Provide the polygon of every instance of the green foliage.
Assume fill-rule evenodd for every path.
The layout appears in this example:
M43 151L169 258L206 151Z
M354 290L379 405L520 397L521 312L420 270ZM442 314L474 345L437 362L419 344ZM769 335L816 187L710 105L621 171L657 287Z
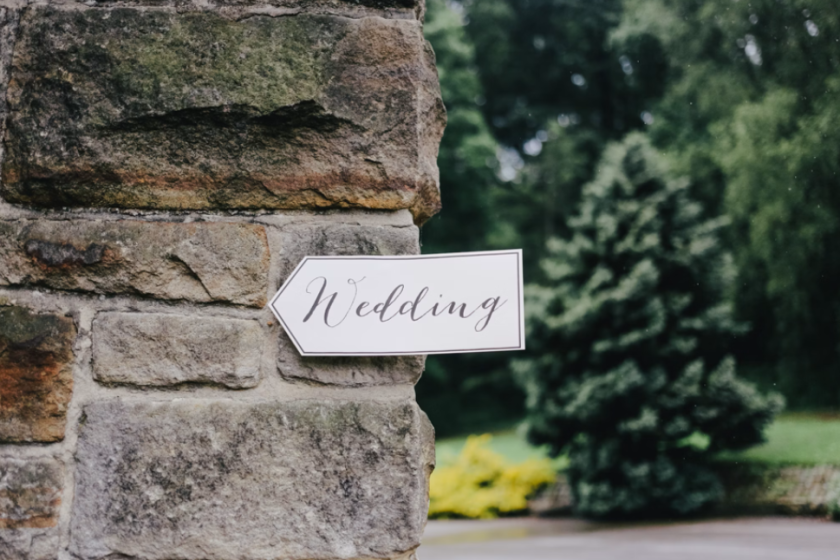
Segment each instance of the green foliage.
M736 259L740 280L734 298L738 315L753 324L752 334L741 343L738 354L767 386L773 384L789 396L793 406L840 406L840 377L836 375L840 352L840 292L835 288L840 274L840 252L833 241L840 232L840 192L836 188L840 149L838 91L840 87L840 5L834 0L753 0L744 3L727 0L625 0L625 14L610 38L617 45L654 37L668 54L669 71L664 95L653 111L656 120L651 131L655 144L666 149L678 171L691 177L695 196L705 204L708 215L728 214L734 222L728 241Z
M840 417L834 416L827 417L815 414L784 414L770 425L766 432L767 443L744 452L723 454L723 458L741 463L746 462L779 465L840 465Z
M435 252L459 251L483 248L488 233L493 223L492 194L498 183L496 176L496 154L498 146L477 103L482 94L482 88L474 64L475 52L465 33L463 22L459 14L447 6L446 0L429 0L427 16L424 32L435 51L443 98L447 108L448 121L438 160L441 177L441 189L445 211L436 216L423 230L423 241L425 246Z
M719 237L724 220L704 220L701 206L690 198L687 183L671 178L658 155L643 136L633 133L622 143L609 147L595 180L584 187L580 212L570 223L570 240L553 239L543 264L546 284L528 287L528 339L534 357L513 363L528 395L529 435L534 444L549 444L556 455L567 450L570 460L569 476L578 513L595 517L694 512L720 497L721 485L707 461L719 451L744 449L762 441L762 431L782 404L779 396L765 397L735 376L735 362L728 354L729 341L744 329L732 319L725 295L735 275L732 261L723 250Z
M661 95L666 59L657 41L645 38L629 41L618 49L606 40L611 28L619 22L621 0L560 1L554 0L472 0L464 3L468 23L466 33L475 46L475 62L484 88L482 108L494 134L514 161L521 156L519 175L514 175L514 165L502 166L507 180L492 201L495 223L488 241L490 246L522 247L525 255L525 276L536 280L541 276L539 261L549 237L567 235L566 223L578 204L581 186L592 179L596 164L607 141L620 138L628 131L644 127L643 113L649 108L649 100Z
M640 114L646 109L645 100L661 93L661 80L638 78L659 75L664 67L664 55L655 41L634 41L617 53L607 41L610 29L619 22L622 0L559 1L555 0L473 0L465 3L470 25L466 28L476 48L476 60L485 89L486 101L484 108L498 138L506 145L519 147L560 114L577 115L582 126L599 130L608 137L616 137L631 129L643 126Z

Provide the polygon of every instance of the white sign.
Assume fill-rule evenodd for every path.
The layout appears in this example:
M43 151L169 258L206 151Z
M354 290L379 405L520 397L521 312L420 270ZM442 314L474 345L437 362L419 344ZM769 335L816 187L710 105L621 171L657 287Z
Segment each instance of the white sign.
M463 353L525 350L522 262L522 250L507 251L413 256L373 257L369 256L307 257L300 263L271 302L271 308L302 356L370 356Z

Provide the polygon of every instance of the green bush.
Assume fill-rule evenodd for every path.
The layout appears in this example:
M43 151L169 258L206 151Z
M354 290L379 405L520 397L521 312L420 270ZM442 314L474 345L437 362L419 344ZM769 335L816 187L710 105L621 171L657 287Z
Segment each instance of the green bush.
M701 206L689 198L687 183L672 179L645 137L633 133L623 143L609 147L595 180L584 188L580 212L571 222L572 239L552 241L542 267L551 284L528 287L528 338L533 357L513 364L528 396L529 436L534 444L549 444L556 455L567 450L570 461L569 476L577 512L592 517L693 513L719 498L723 489L708 460L720 451L744 449L763 441L763 431L783 404L777 395L764 396L736 377L735 361L728 355L728 343L745 329L733 321L725 296L735 275L731 259L722 249L718 235L725 222L704 220Z

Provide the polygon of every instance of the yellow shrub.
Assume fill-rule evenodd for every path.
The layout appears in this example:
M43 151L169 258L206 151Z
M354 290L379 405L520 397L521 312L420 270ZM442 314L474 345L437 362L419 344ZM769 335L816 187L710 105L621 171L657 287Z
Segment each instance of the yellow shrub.
M432 474L430 493L431 502L429 516L433 518L490 518L527 510L527 499L542 487L555 481L556 475L550 461L533 459L517 465L511 465L500 455L489 449L490 435L469 437L461 453L453 464L440 467Z

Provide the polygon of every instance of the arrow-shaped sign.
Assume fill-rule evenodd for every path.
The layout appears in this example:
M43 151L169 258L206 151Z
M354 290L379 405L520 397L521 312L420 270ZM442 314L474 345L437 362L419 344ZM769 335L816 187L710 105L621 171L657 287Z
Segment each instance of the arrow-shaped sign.
M522 251L510 251L412 256L373 257L369 256L307 257L300 263L271 302L270 306L302 356L367 356L462 353L520 350L525 349L522 278Z

